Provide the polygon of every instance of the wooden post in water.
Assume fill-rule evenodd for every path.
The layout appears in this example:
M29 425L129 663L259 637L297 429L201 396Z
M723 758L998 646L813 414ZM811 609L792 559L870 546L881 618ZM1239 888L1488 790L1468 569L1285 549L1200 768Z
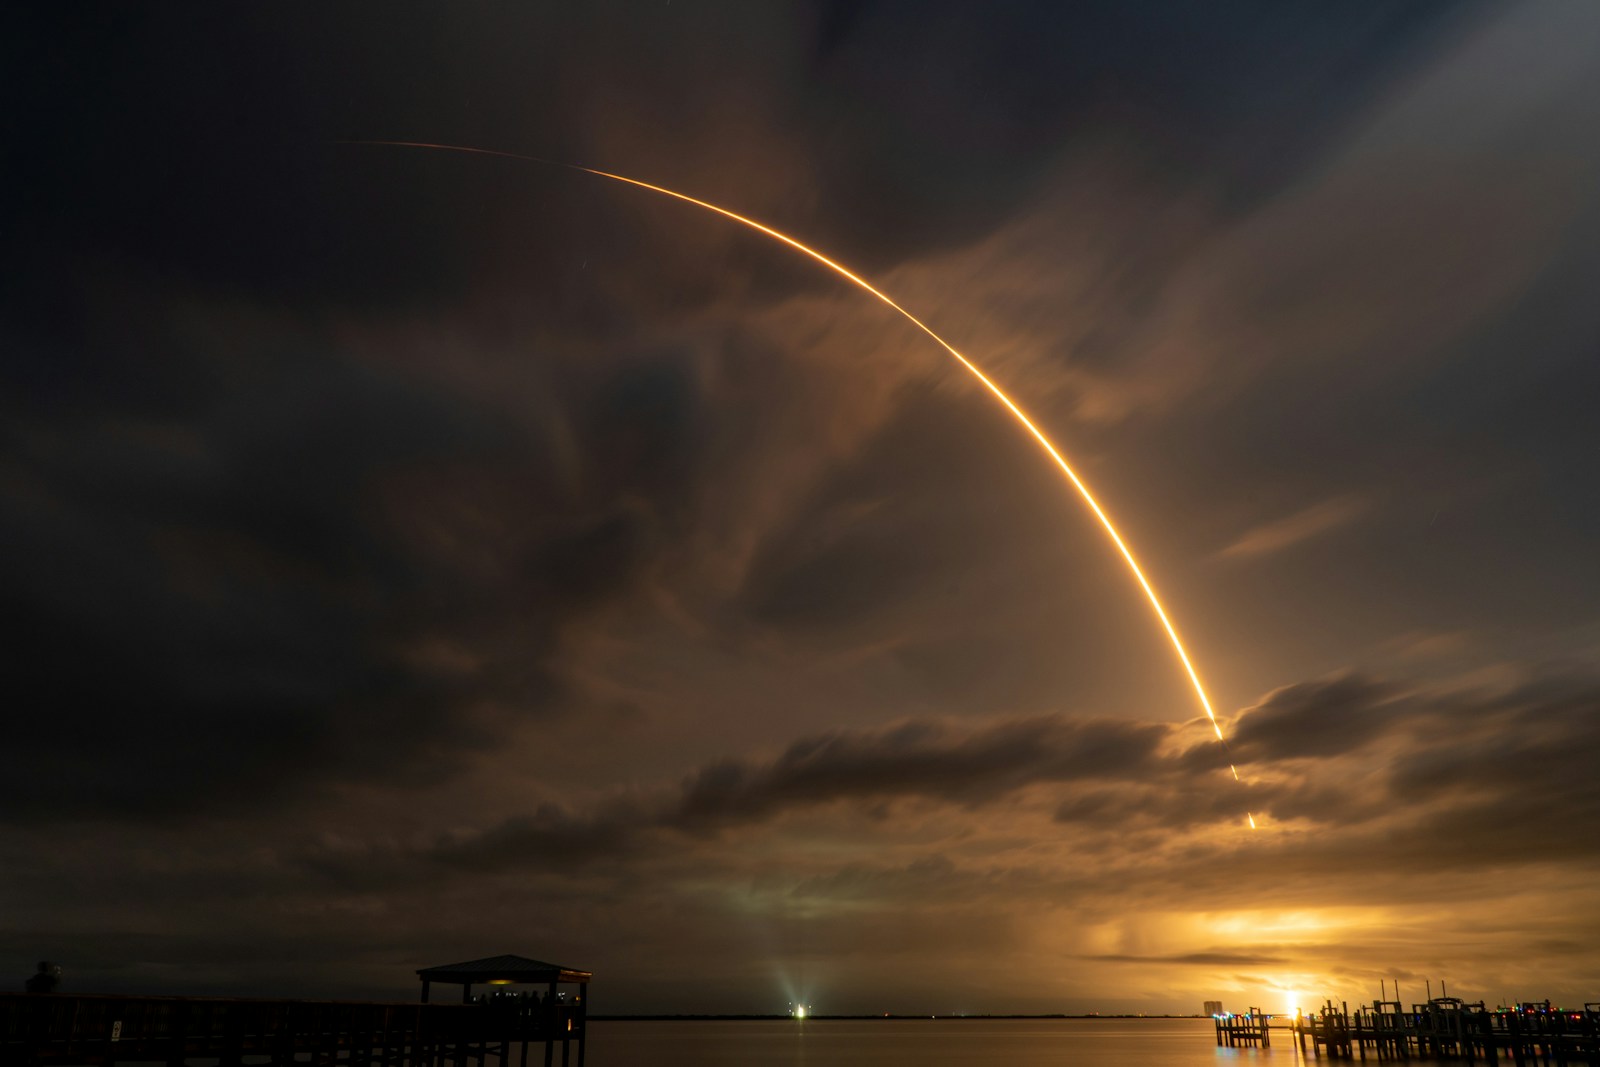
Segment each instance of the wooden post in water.
M168 1024L170 1037L168 1067L184 1067L184 1055L187 1036L187 1004L183 1002L174 1002L168 1016Z
M584 984L579 991L578 1012L579 1029L577 1067L585 1067L585 1059L587 1028L587 1012L590 993L588 984Z
M549 984L544 1013L545 1046L544 1067L553 1067L553 1056L554 1052L553 1033L558 1015L557 1004L557 980L552 979Z

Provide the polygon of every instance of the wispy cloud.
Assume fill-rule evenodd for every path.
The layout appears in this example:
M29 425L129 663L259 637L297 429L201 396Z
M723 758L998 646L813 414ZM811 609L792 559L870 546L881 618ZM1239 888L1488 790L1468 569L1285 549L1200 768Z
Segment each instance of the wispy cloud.
M1356 495L1340 495L1251 528L1218 553L1218 558L1254 557L1275 553L1354 521L1368 509L1370 502Z
M1123 954L1110 954L1087 956L1082 958L1098 962L1133 963L1153 963L1208 966L1256 966L1284 964L1290 961L1279 955L1213 951L1161 956L1147 956Z

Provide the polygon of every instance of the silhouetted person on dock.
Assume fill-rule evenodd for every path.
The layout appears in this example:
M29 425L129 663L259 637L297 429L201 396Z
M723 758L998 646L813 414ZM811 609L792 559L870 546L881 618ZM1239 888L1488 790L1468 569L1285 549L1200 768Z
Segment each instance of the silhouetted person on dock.
M25 981L25 991L29 993L53 993L59 988L61 973L60 966L49 961L40 961L37 966L37 972Z

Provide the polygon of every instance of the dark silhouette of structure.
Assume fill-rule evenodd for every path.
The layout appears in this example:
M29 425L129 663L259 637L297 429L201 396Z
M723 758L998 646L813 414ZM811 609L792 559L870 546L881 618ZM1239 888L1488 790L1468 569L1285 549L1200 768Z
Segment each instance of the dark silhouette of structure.
M233 1067L245 1063L273 1065L335 1064L354 1067L529 1067L529 1044L545 1043L543 1065L552 1067L556 1043L560 1043L562 1067L570 1067L572 1045L576 1042L578 1067L584 1063L589 973L511 955L421 970L425 991L434 983L463 985L463 1004L398 1003L193 997L0 994L0 1067L160 1062L175 1067L198 1061ZM520 984L542 986L541 991L516 992L507 987ZM489 993L472 996L474 985L489 986Z
M429 1002L430 985L435 984L461 985L463 989L463 1003L471 1003L471 990L474 985L503 986L512 984L546 986L551 996L558 995L560 984L573 984L585 988L593 975L589 972L514 955L503 955L484 959L420 969L416 972L422 983L421 1001Z
M37 972L26 980L24 988L27 993L53 993L60 987L61 969L59 965L49 961L40 961L37 965Z
M544 1065L551 1067L555 1040L560 1040L562 1067L569 1066L571 1042L577 1041L577 1067L583 1067L586 1047L587 989L592 973L515 955L504 955L420 969L416 972L421 981L421 1002L428 1003L432 984L461 985L463 1004L476 1004L511 1023L498 1029L541 1034L545 1044ZM544 987L545 992L516 993L506 988L517 985ZM473 986L489 986L490 992L473 1000ZM569 992L559 989L563 984L577 987Z
M1490 1011L1483 1002L1466 1003L1458 998L1442 996L1406 1008L1397 1000L1375 1000L1370 1006L1328 1002L1318 1011L1296 1014L1292 1023L1273 1027L1272 1018L1254 1007L1244 1016L1223 1014L1215 1017L1217 1045L1270 1047L1271 1029L1288 1030L1299 1043L1301 1056L1335 1059L1367 1058L1370 1051L1381 1061L1440 1060L1495 1065L1505 1057L1517 1066L1600 1064L1600 1003L1588 1002L1582 1010L1553 1008L1548 1001Z

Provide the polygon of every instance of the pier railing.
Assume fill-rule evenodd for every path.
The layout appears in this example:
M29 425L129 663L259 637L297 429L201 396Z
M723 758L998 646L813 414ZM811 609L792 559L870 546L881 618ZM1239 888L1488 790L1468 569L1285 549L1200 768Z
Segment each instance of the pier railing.
M47 994L0 994L0 1063L7 1067L40 1067L144 1061L182 1067L192 1059L212 1061L224 1067L252 1064L336 1063L356 1067L436 1067L492 1063L527 1067L529 1044L544 1043L543 1063L548 1067L559 1042L564 1066L569 1064L571 1043L577 1043L579 1067L583 1064L585 1018L582 1004L527 1002L515 998L463 1005L173 997L138 997Z

